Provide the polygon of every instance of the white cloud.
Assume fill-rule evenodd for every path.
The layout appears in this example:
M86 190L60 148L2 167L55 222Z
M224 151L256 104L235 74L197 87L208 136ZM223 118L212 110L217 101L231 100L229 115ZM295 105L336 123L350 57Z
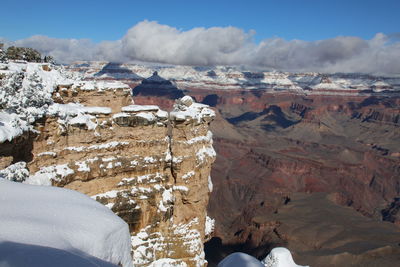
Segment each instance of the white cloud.
M295 71L357 72L388 73L400 73L400 40L393 35L391 40L389 36L379 33L369 41L356 37L339 37L317 41L286 40L279 38L266 39L257 44L252 41L253 32L246 32L239 28L231 27L194 28L188 31L184 31L152 21L142 21L131 28L121 40L113 41L106 41L96 44L86 39L58 39L45 36L36 36L8 43L23 46L33 47L46 54L50 54L62 62L70 62L78 60L104 60L118 62L144 61L188 65L244 65Z

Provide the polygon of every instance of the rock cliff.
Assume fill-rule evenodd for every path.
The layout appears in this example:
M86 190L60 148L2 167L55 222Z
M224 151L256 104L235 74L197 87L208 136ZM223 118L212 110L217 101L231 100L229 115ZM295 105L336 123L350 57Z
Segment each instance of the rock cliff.
M58 186L76 190L88 195L107 206L128 223L132 239L132 255L134 266L154 266L158 263L167 263L176 266L205 266L203 243L209 238L213 220L206 217L206 210L212 185L210 177L211 165L215 159L216 155L212 145L212 134L209 130L209 125L216 114L205 105L196 103L188 96L177 100L173 110L169 113L156 106L133 105L130 89L123 86L90 86L84 83L58 86L52 96L55 103L49 106L46 115L34 124L34 133L28 132L20 137L1 144L1 156L3 167L21 160L26 160L30 175L24 183ZM28 147L21 145L19 141L29 143Z

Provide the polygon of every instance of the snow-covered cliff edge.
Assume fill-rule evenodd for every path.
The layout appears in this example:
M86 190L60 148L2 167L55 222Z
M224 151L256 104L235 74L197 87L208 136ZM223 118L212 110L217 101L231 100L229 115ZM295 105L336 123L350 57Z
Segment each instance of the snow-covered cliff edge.
M3 171L3 177L30 184L59 186L79 191L104 204L129 224L134 266L156 266L163 263L178 266L205 266L203 246L206 237L206 225L213 221L206 219L206 209L211 185L210 172L211 165L215 158L215 152L212 146L212 135L208 128L215 114L205 105L197 104L189 97L178 100L171 115L155 106L132 105L130 89L124 84L103 84L81 81L76 77L61 70L54 71L53 66L44 67L38 63L3 63L2 89L19 72L23 84L33 74L39 76L37 93L32 86L11 85L12 92L7 94L9 101L3 104L0 130L2 137L0 144L0 167L18 170L13 172L20 175L8 175L7 171ZM21 92L21 98L44 100L40 103L28 104L18 111L12 101L19 98L11 97L14 92ZM14 164L20 161L26 162L28 170L24 169L24 163ZM24 93L25 88L34 92ZM207 229L213 229L208 224Z

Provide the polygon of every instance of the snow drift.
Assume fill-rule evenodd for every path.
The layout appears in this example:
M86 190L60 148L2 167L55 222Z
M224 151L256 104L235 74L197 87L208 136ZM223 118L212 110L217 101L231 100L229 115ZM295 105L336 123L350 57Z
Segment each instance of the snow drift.
M260 262L259 260L247 254L239 252L231 254L219 263L217 267L309 267L307 266L300 266L295 263L289 250L282 247L278 247L273 249L267 257Z
M0 266L116 266L112 264L120 264L124 266L131 266L130 249L130 237L127 224L121 219L112 213L108 208L80 193L66 189L28 185L10 181L0 178Z

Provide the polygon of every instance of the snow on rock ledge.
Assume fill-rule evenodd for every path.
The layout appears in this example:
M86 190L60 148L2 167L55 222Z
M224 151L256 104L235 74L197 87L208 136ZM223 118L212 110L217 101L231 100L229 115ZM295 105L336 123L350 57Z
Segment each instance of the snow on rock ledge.
M199 124L204 121L205 122L211 122L215 116L215 112L209 108L209 106L204 104L196 103L193 100L190 96L185 96L182 98L177 100L174 106L174 110L170 113L170 118L177 123L189 123L194 122L195 124Z
M276 247L278 248L274 248L262 262L266 267L310 267L308 266L302 266L298 265L295 263L289 250L283 247Z
M117 113L113 115L113 121L120 126L143 126L156 124L158 126L166 126L168 117L168 112L161 110L158 106L152 105L128 105L130 106L125 106L121 108L122 113Z
M94 91L115 90L119 90L117 89L126 90L130 90L130 86L126 84L118 81L78 81L73 84L72 88L75 89L79 89L85 91Z
M10 266L115 266L109 263L125 266L132 266L130 254L130 237L127 224L108 209L99 203L80 193L74 191L53 187L47 187L28 185L9 181L4 179L0 179L0 194L1 198L0 213L0 262Z

